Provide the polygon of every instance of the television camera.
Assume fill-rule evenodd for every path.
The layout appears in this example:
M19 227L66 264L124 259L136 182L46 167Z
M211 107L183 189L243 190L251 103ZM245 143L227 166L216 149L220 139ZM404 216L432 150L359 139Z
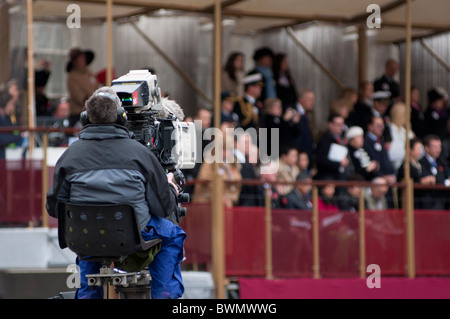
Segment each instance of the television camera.
M183 122L184 114L180 106L175 101L160 97L161 93L156 76L147 70L132 70L126 74L112 81L111 88L116 92L127 115L126 126L132 134L132 138L138 141L150 149L165 170L173 173L179 188L178 204L175 218L178 223L186 213L186 208L181 207L181 203L189 201L189 194L184 193L185 185L185 179L181 169L194 168L196 156L196 147L195 128L193 122Z

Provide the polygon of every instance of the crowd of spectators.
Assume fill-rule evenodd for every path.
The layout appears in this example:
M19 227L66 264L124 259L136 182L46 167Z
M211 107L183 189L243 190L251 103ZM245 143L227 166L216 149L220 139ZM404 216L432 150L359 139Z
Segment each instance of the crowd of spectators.
M267 129L267 134L260 134L257 139L248 139L249 148L258 154L258 162L248 161L248 154L237 156L237 149L223 151L234 152L234 161L219 169L226 179L237 181L249 179L278 181L271 188L273 207L311 209L311 180L328 180L329 184L319 188L319 202L321 209L338 209L354 211L358 209L359 194L363 191L366 208L373 209L400 208L402 191L395 185L404 179L405 143L411 143L411 176L415 183L426 185L447 184L450 170L450 135L448 131L448 93L439 87L429 89L426 93L428 102L425 109L420 104L420 92L417 87L411 87L411 105L407 106L402 98L400 86L396 79L399 68L398 62L392 59L386 61L384 74L373 82L365 81L359 84L358 88L346 88L333 100L328 109L326 129L315 140L312 133L312 115L315 111L315 94L313 88L303 88L297 85L290 71L288 55L281 53L275 53L267 46L256 50L253 56L254 66L244 74L244 55L241 51L231 53L223 69L222 82L222 102L221 123L228 123L226 127L249 129ZM244 185L237 189L238 183L231 183L233 196L226 196L228 206L237 205L264 206L264 188ZM449 209L445 191L416 190L415 195L415 207L429 209ZM197 169L187 173L190 179L210 179L210 164L198 164ZM260 174L264 154L277 163L277 172L269 177ZM373 187L335 187L332 181L373 181ZM212 125L210 110L201 109L195 118L207 118L204 130ZM201 194L203 199L210 189L196 184L194 194ZM406 132L406 117L408 111L411 115L411 130ZM267 153L257 151L262 148L267 149ZM244 142L237 141L234 145L240 146ZM195 203L198 197L194 196Z
M326 113L321 110L320 117L327 117L326 129L317 137L313 136L313 114L318 114L315 105L315 93L313 88L304 88L296 82L290 70L289 57L283 52L275 53L269 46L256 49L253 55L253 64L246 73L244 53L236 51L231 53L223 67L220 122L222 131L228 128L256 129L257 134L239 141L233 135L234 143L222 143L235 148L221 150L226 158L235 158L230 162L221 163L220 171L226 178L237 181L250 179L264 181L281 182L272 188L273 205L277 207L294 208L311 208L311 187L291 185L297 181L307 182L313 179L336 181L355 180L383 182L388 185L385 192L387 207L393 208L401 206L401 190L391 186L404 178L405 144L411 141L411 177L416 182L424 185L447 184L450 171L450 125L448 109L448 95L445 89L438 87L431 88L426 92L427 100L426 108L420 105L421 93L417 87L411 87L411 106L405 105L401 93L401 87L395 79L399 69L397 61L390 59L386 61L384 74L372 82L364 81L356 88L345 88L330 104ZM36 71L36 113L39 124L49 124L67 127L77 127L84 101L102 82L88 68L95 56L92 51L75 48L69 51L66 67L68 99L47 99L44 89L50 75L50 62L46 60L38 61ZM229 183L224 201L227 206L241 205L254 206L264 206L264 186ZM4 125L19 125L24 116L18 107L18 83L11 81L1 87L0 119ZM449 208L444 191L424 191L415 191L417 208ZM342 207L352 192L347 188L337 186L320 188L321 201L328 203L334 202ZM211 179L212 166L202 152L200 162L194 169L184 171L188 179ZM187 187L195 202L209 201L211 188L203 183ZM193 118L202 122L202 133L214 124L210 108L199 108ZM68 145L67 135L54 133L51 137L50 146ZM269 160L276 162L277 174L261 174L261 166ZM411 130L406 132L406 113L411 113ZM326 199L323 191L332 189L334 194ZM203 139L202 150L211 141ZM9 142L1 146L2 154ZM262 135L261 129L266 129Z

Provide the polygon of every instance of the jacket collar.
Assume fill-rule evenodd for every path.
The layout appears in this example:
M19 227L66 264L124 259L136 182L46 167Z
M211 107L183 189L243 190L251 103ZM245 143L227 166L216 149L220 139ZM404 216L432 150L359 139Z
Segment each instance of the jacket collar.
M88 124L80 131L79 135L80 139L89 140L117 139L118 138L130 138L130 134L126 127L116 124Z

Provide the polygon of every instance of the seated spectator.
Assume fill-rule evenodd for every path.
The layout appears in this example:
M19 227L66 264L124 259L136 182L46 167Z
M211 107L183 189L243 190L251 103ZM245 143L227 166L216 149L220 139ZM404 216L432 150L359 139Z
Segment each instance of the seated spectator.
M406 129L406 115L407 109L405 104L401 102L397 102L391 107L390 116L390 122L389 127L392 140L388 152L389 158L395 171L396 172L404 161L406 140L407 139L409 140L414 137L414 134L410 131L407 138Z
M290 193L285 195L283 200L284 208L293 209L308 210L312 209L311 194L312 187L311 183L312 179L310 175L304 172L298 174L297 179L296 178L297 183Z
M229 182L240 182L242 178L240 171L240 164L236 162L229 163L229 161L225 160L218 163L219 167L218 172L223 178L224 182L223 196L222 200L225 207L231 207L238 204L241 188L240 183L226 183ZM195 183L192 201L194 203L199 203L212 202L212 188L211 183L201 182ZM200 181L204 180L213 181L214 167L215 164L213 159L209 159L201 164L197 177ZM224 139L223 146L223 158L228 159L233 158L232 149L228 149L226 141Z
M236 162L240 164L240 174L243 180L260 180L261 178L258 160L258 147L253 143L250 135L245 133L236 137L233 151ZM264 192L263 185L244 185L241 186L239 198L239 206L264 206Z
M347 132L346 137L348 145L347 144L349 155L350 160L353 167L353 171L357 174L361 175L365 180L372 180L377 174L379 167L379 163L376 161L371 159L363 147L364 143L364 133L363 129L357 126L352 126Z
M419 161L422 157L423 153L423 145L421 141L416 138L410 139L410 176L413 180L414 183L425 185L434 185L436 180L434 175L422 176L422 166ZM421 194L421 190L414 190L414 208L422 208L422 202L420 198ZM400 167L397 173L397 181L404 181L405 171L405 162ZM402 199L402 196L399 198Z
M309 157L307 152L303 150L300 150L298 155L298 159L297 166L299 170L299 173L304 173L311 176L313 175L309 169L310 165Z
M372 103L370 108L363 108L359 113L354 115L357 117L356 123L353 119L348 121L350 125L359 126L366 132L367 132L369 124L373 116L378 116L382 118L384 123L384 130L382 136L385 143L389 143L391 140L389 128L389 115L387 111L389 107L390 99L390 91L378 91L372 94ZM389 144L386 144L387 149Z
M282 197L280 194L280 188L277 183L277 179L278 163L270 162L269 163L261 165L261 172L261 178L264 183L264 189L270 188L271 192L270 191L271 199L271 208L282 208L282 202L281 204Z
M383 177L390 183L395 183L396 179L394 169L391 163L385 145L385 143L382 139L384 128L384 122L382 118L378 116L373 116L371 121L368 126L368 131L365 135L364 142L364 149L367 153L371 160L376 160L379 164L379 169L377 172L377 176Z
M14 126L11 119L11 115L14 109L14 101L13 96L8 93L7 91L0 89L0 127L9 127ZM20 134L9 132L7 133L0 133L0 159L4 159L6 156L6 148L11 144L16 144L20 142L22 138Z
M234 112L233 111L235 98L236 98L234 95L227 91L223 91L221 95L221 118L220 123L227 122L232 122L236 127L239 123L239 119L238 115ZM214 123L214 118L212 115L211 122L212 123Z
M338 211L339 209L337 203L337 201L335 195L335 191L336 189L334 184L331 183L324 186L319 187L318 208L319 211ZM331 179L329 178L323 178L329 180Z
M272 148L272 142L274 142L281 147L292 143L292 137L299 136L298 126L296 125L300 119L300 115L290 109L283 114L281 100L277 98L267 98L264 102L263 115L261 119L261 128L267 129L266 139L263 139L260 131L260 148L262 143L266 143L267 151L267 155L274 156L271 154ZM277 135L272 137L272 133Z
M281 149L280 156L278 175L277 177L279 182L290 182L292 183L296 181L299 172L298 168L296 164L298 159L298 152L296 148L287 146ZM293 190L294 186L291 184L286 184L281 187L281 195L285 196Z
M337 203L340 210L344 211L357 212L359 211L359 198L361 193L365 188L360 186L354 185L351 186L347 186L341 194L339 195ZM348 181L364 181L364 179L361 175L357 174L353 174L348 176Z
M382 177L377 177L372 180L373 186L366 189L365 196L365 208L371 210L384 210L388 208L388 201L386 195L389 189L386 179Z
M450 186L449 176L445 169L440 157L442 149L440 137L436 135L426 135L423 142L425 154L419 162L422 167L422 177L430 177L430 184ZM444 190L423 190L421 193L422 204L423 208L430 209L446 209L448 192Z
M428 107L424 114L424 132L426 135L429 134L437 135L441 141L446 138L447 133L446 130L446 126L448 117L448 113L445 107L445 102L444 95L439 89L433 88L428 91Z
M346 156L341 160L334 158L330 152L331 147L337 145L344 147L346 147L344 143L342 135L344 127L344 119L340 115L332 113L328 118L327 131L322 135L317 144L316 156L317 170L317 178L322 179L323 176L327 176L333 180L345 180L345 171L349 163L348 159Z
M63 98L53 102L51 106L51 111L53 118L58 119L67 119L69 115L69 104L65 98Z

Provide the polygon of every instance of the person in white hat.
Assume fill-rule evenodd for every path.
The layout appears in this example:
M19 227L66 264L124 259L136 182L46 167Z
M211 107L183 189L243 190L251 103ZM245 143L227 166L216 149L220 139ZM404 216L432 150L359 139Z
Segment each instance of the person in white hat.
M260 122L259 114L263 106L261 102L258 100L261 95L263 84L262 74L258 73L248 75L243 79L244 89L245 93L243 97L238 97L235 103L233 112L237 114L239 118L239 124L244 130L251 127L258 129Z
M347 144L349 155L355 171L355 173L359 174L364 177L365 180L372 180L376 175L376 173L379 167L379 163L375 160L371 160L369 156L363 147L364 141L364 132L362 128L358 126L353 126L348 129L346 134Z

